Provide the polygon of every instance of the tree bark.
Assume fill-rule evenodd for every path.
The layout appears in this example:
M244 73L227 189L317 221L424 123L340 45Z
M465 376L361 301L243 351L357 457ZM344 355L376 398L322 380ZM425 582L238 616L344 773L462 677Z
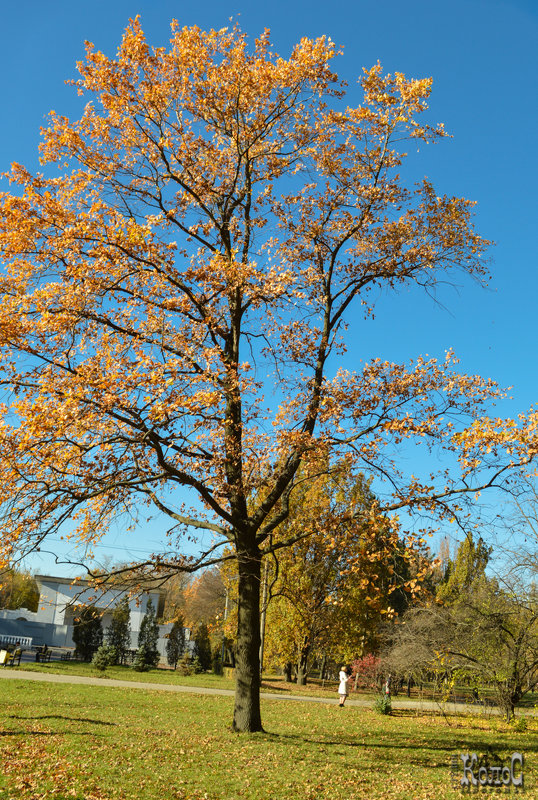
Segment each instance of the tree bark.
M296 683L297 681L297 685L303 686L307 684L307 674L303 665L299 661L298 665Z
M310 651L310 645L306 644L302 649L297 664L297 685L306 685L307 681L308 671L308 658Z
M260 663L259 659L260 643L260 592L261 560L258 548L254 548L249 552L241 552L238 559L239 576L238 589L238 616L235 660L236 664L235 671L236 681L233 729L238 732L254 732L263 730L261 719L260 702Z
M324 652L322 659L320 669L320 678L323 682L326 678L326 670L327 656Z

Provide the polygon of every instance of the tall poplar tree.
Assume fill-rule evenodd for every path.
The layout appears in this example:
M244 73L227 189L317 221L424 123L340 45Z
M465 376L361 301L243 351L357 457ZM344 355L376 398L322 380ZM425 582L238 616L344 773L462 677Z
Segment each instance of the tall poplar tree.
M286 59L273 52L267 30L250 46L238 28L206 31L173 24L169 48L149 48L138 19L130 22L116 56L110 58L89 44L74 89L87 101L79 122L52 112L41 146L42 175L14 163L9 177L14 189L0 198L0 380L3 402L0 430L0 480L4 557L31 550L70 524L78 541L96 542L118 514L164 513L180 532L210 531L216 538L195 558L184 558L182 542L172 540L140 569L161 576L216 564L226 543L238 565L235 730L260 731L259 678L260 562L274 548L273 533L286 516L297 482L316 474L330 447L336 459L346 453L353 467L386 481L383 509L410 508L461 519L462 499L493 483L502 484L507 468L534 457L534 416L520 425L484 417L484 409L500 393L491 381L457 374L454 355L396 364L373 358L353 372L340 367L347 323L362 311L369 316L379 295L418 286L428 291L459 273L485 278L483 255L488 243L473 231L471 202L439 193L427 179L412 183L404 166L406 149L444 137L444 129L422 121L433 81L383 73L380 64L363 71L359 104L345 105L345 87L331 67L338 50L328 38L302 39ZM462 469L421 480L402 472L397 446L412 440L446 451Z

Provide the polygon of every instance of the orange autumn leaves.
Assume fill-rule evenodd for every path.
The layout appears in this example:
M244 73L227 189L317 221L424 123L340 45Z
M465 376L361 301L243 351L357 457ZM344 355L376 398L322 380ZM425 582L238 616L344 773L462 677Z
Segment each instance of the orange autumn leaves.
M353 373L339 369L338 356L345 348L345 323L358 309L371 311L377 288L396 289L417 283L430 289L457 271L485 278L483 255L488 243L473 230L470 201L438 194L429 181L408 185L401 178L407 140L432 141L445 135L442 126L423 123L432 81L384 74L379 64L363 72L361 104L345 106L345 87L332 68L338 51L328 38L302 39L287 59L275 54L266 31L251 45L237 28L206 32L173 24L169 48L150 48L138 19L130 23L116 57L108 57L89 44L74 87L87 102L78 122L53 113L41 147L44 174L35 176L16 164L10 174L14 192L2 194L0 205L0 349L4 403L0 439L0 470L5 556L36 546L46 534L68 528L79 540L96 540L117 515L165 513L178 528L205 527L221 541L238 548L269 549L279 513L283 520L301 469L345 453L353 469L387 479L386 508L413 506L450 515L470 484L458 484L459 475L423 481L401 474L396 449L402 442L420 439L460 457L465 479L474 474L473 491L535 454L535 417L512 423L486 419L484 408L500 394L491 381L456 374L456 360L417 359L408 365L372 361ZM214 541L196 563L210 565L217 556ZM166 563L192 568L172 547Z

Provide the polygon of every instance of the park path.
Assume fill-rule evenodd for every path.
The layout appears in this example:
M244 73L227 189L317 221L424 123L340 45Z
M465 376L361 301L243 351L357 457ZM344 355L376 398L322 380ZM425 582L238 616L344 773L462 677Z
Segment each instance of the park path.
M4 669L0 670L0 679L12 680L14 679L69 684L83 684L104 687L138 689L155 691L230 696L235 695L233 690L134 681L106 678L94 678L85 676L67 675L26 671L14 668ZM392 709L409 709L419 711L435 711L449 714L465 712L477 712L477 707L464 704L452 703L441 704L429 701L417 701L396 697L391 697ZM273 693L262 691L262 699L281 700L338 705L338 699L293 695L281 693ZM348 699L345 706L366 707L373 707L372 699ZM488 714L498 713L498 709L488 708ZM527 709L522 709L517 713L526 713Z

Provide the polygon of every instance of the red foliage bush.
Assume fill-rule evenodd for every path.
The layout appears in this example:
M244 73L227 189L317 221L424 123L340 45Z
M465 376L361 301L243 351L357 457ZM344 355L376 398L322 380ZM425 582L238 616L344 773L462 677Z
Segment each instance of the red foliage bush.
M379 681L381 672L380 667L380 658L371 654L369 654L352 662L352 675L355 677L354 688L377 688Z

